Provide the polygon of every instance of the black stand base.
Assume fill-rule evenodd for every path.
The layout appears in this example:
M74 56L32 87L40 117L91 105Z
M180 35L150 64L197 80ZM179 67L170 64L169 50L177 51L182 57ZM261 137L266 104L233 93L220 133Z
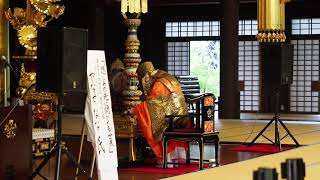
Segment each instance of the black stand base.
M38 175L44 179L47 180L47 178L43 176L40 172L44 166L48 163L48 161L56 155L56 169L55 180L56 180L60 179L61 161L61 156L64 152L66 154L68 158L75 166L79 168L81 172L81 173L78 175L83 174L90 179L91 179L82 166L77 162L75 158L64 145L59 144L61 145L56 144L56 146L51 151L43 160L40 164L35 170L32 174L32 178L36 177Z
M62 153L66 154L69 160L80 169L81 173L85 175L88 179L92 179L86 172L82 166L78 163L76 159L67 149L62 143L62 118L61 114L62 110L62 106L61 104L63 95L59 93L58 98L58 111L57 130L56 128L57 134L57 142L55 146L51 151L44 159L32 174L32 179L38 175L43 178L47 180L47 178L40 174L41 169L42 169L55 154L56 152L56 163L55 176L55 180L59 180L60 179L61 169L61 157Z
M289 130L285 125L279 118L280 117L275 116L259 133L249 144L249 146L254 144L255 141L261 136L262 136L269 141L275 146L277 146L279 147L279 151L282 151L281 140L288 136L289 135L294 142L295 142L296 146L300 146L300 145L296 139L294 137ZM273 141L269 138L264 135L263 136L264 131L274 122L275 124L275 131L274 129L275 135L275 140ZM287 133L285 136L281 137L280 138L279 127L279 123L284 128Z
M249 144L249 146L254 144L255 141L261 136L262 136L272 143L274 146L278 146L279 147L279 151L282 151L281 142L281 140L288 136L289 135L294 142L295 142L296 146L300 146L300 145L296 139L294 137L289 130L281 120L279 117L279 110L278 112L279 104L279 100L280 88L277 88L275 92L276 94L275 112L275 116L273 118L259 133ZM274 122L275 124L275 131L274 129L275 135L275 140L273 141L269 138L264 135L263 136L264 131ZM285 130L287 134L285 136L281 137L280 138L279 123Z

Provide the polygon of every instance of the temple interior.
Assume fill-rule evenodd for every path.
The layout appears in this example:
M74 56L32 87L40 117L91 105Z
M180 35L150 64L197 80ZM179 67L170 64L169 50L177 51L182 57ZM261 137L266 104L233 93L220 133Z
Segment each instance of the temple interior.
M320 179L320 159L318 154L320 150L320 10L320 1L312 0L137 0L0 0L0 11L0 180L47 179L119 179L123 180L144 179L244 179L265 180L286 179L291 180Z

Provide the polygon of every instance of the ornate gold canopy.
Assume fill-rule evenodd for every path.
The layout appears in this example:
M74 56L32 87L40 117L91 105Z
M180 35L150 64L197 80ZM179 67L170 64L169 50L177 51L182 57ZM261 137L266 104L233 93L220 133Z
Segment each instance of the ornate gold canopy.
M26 10L22 8L15 7L13 13L10 8L4 13L7 19L17 32L18 39L20 44L28 50L32 52L35 52L37 48L37 27L45 27L53 18L57 18L64 13L65 7L61 5L55 3L61 0L27 0L27 5Z

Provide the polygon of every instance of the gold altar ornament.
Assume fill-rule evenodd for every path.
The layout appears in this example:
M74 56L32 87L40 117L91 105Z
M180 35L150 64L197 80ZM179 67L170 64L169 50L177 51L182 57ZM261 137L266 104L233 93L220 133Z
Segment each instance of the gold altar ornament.
M271 43L285 42L286 38L285 33L285 3L289 2L291 0L259 0L257 1L258 15L257 13L258 19L258 33L256 36L258 42L273 42Z
M62 1L60 0L30 0L31 4L33 5L36 10L42 13L55 18L57 19L58 17L64 13L65 7L62 5L56 4L51 4L53 3Z
M36 84L36 73L34 72L26 72L24 66L23 62L21 65L20 75L20 79L18 85L20 86L16 89L16 93L20 96L23 96L31 86Z
M18 31L18 35L19 43L28 50L32 52L35 52L37 48L36 41L37 43L37 31L38 27L45 27L53 18L57 18L64 13L65 7L56 3L62 0L27 0L27 5L26 10L22 8L14 8L14 13L10 8L4 13L7 19L14 28Z
M37 46L37 28L35 26L31 25L23 25L18 31L18 37L19 43L27 49L31 51L36 51Z
M148 5L147 0L121 0L121 11L125 19L127 19L126 13L137 14L138 18L140 14L141 13L147 13L148 11Z
M17 124L13 121L15 120L10 119L5 125L4 128L4 132L3 132L5 135L7 139L12 139L16 136Z
M125 64L125 70L127 78L127 85L123 92L123 104L125 108L124 112L133 110L131 109L141 102L140 99L142 92L137 88L139 83L138 76L136 71L141 61L139 50L140 42L137 35L138 28L141 23L140 15L147 12L147 0L121 0L121 12L124 18L125 24L128 28L128 35L126 40L124 44L126 48L126 52L123 60Z

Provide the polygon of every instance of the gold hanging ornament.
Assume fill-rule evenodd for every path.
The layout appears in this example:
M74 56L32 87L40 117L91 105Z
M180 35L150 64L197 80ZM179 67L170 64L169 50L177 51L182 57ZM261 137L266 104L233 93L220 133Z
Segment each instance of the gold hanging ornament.
M45 27L53 18L57 18L64 13L65 7L56 3L62 0L27 0L27 5L26 10L21 8L14 8L13 14L10 8L5 12L5 16L10 23L18 32L18 39L20 44L28 50L32 52L36 52L37 48L37 29L40 27Z
M18 37L19 43L27 49L31 51L36 51L37 49L37 28L33 25L23 25L18 31Z
M143 13L147 13L148 11L148 1L146 0L121 0L121 11L125 19L128 19L127 14L131 15L130 16L129 18L139 18L140 14Z
M257 13L258 21L258 33L256 36L258 42L263 43L281 43L286 41L285 28L285 3L289 2L291 0L258 0L257 3L258 15Z
M53 3L62 1L60 0L30 0L31 5L33 5L36 10L40 12L49 16L51 16L57 19L58 17L64 13L65 7L57 4L51 4Z

